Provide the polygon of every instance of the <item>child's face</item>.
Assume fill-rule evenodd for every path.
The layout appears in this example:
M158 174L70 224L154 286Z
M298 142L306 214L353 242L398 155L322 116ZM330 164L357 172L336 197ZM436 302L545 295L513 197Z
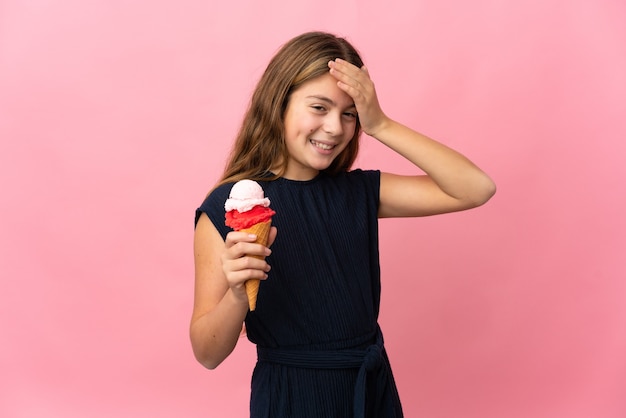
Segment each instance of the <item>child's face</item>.
M338 88L336 79L328 73L305 83L292 93L288 103L284 118L286 146L290 156L284 177L295 180L309 180L316 176L319 171L327 168L332 162L346 147L355 134L357 115L353 100L350 96Z

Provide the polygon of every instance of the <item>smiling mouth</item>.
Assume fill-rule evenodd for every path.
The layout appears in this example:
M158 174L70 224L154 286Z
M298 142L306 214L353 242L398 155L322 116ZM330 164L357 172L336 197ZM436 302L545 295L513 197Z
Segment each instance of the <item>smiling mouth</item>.
M328 151L333 149L336 145L332 145L321 143L311 139L310 141L312 145L322 150Z

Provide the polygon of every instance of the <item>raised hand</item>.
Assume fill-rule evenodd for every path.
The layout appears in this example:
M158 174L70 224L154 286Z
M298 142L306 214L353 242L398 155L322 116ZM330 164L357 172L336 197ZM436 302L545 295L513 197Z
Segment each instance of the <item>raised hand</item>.
M371 136L376 137L377 132L384 127L388 120L387 116L383 113L378 100L374 84L370 77L368 70L365 66L360 68L342 59L337 59L328 63L330 70L330 74L337 79L337 83L338 87L352 97L356 106L360 123L362 128L365 133Z

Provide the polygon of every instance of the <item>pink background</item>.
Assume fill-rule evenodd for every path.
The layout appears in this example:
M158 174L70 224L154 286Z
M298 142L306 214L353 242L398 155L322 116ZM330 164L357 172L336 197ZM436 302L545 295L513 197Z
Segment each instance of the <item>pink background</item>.
M381 321L407 416L437 418L626 417L626 297L624 158L626 151L626 5L622 0L444 1L266 1L262 2L156 1L3 0L0 4L0 334L0 417L242 417L247 415L250 375L256 355L246 339L216 371L204 370L192 357L187 331L192 302L192 240L194 211L219 174L253 86L276 48L295 34L312 29L329 30L348 37L358 46L374 77L384 109L395 118L462 151L492 175L500 189L489 205L473 211L430 218L381 221L381 260L384 277ZM411 166L367 137L358 166L411 173Z

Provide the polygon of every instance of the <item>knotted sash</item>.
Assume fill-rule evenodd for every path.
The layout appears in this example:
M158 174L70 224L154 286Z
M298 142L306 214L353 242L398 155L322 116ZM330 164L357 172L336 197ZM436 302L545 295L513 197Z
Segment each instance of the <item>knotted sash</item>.
M380 328L377 328L375 343L363 349L322 350L318 351L302 350L290 350L278 348L257 347L258 361L272 363L292 367L314 369L358 369L358 373L354 393L354 418L366 418L366 411L375 416L395 416L393 408L389 402L384 402L388 384L394 384L390 372L390 367L385 353L383 337ZM379 415L385 403L390 410L387 415Z

